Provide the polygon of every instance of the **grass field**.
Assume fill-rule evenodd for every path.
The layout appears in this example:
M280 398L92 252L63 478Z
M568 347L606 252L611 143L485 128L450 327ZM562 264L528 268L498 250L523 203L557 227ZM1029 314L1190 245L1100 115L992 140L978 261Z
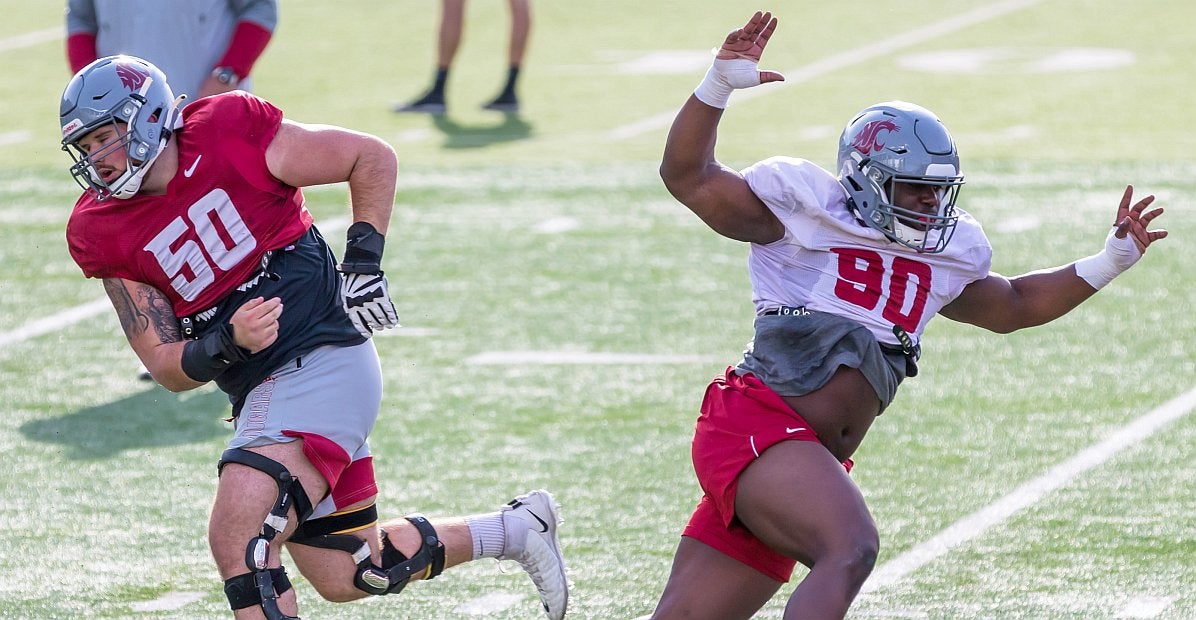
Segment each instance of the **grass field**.
M1175 0L1028 0L1003 2L912 0L869 11L860 3L781 3L772 7L782 21L763 62L791 79L731 106L721 126L719 158L736 167L782 152L831 165L840 128L853 112L879 99L909 99L935 110L954 132L969 179L960 204L982 221L995 249L994 270L1011 276L1097 252L1125 184L1158 196L1171 237L1095 298L1054 324L1002 337L941 319L927 330L921 376L908 382L857 453L853 475L868 499L882 536L880 566L851 618L1196 618L1196 418L1192 417L1196 283L1189 252L1196 230L1196 137L1188 121L1196 79L1196 4ZM477 110L498 89L504 69L505 2L474 0L445 118L395 116L388 108L422 90L431 75L435 1L283 2L280 29L255 71L256 89L297 120L345 125L384 136L401 155L399 194L385 263L405 329L377 338L388 388L373 440L383 513L463 514L485 511L530 488L550 488L564 507L563 543L574 584L571 618L629 620L650 614L667 576L678 534L698 496L687 446L706 381L737 358L752 331L744 246L716 236L667 194L655 174L669 119L704 73L709 49L760 5L741 2L539 2L518 119ZM83 279L66 252L62 231L77 192L58 146L55 107L66 78L59 2L0 2L0 324L0 446L11 469L0 473L0 618L221 618L227 606L204 540L217 458L227 438L227 400L211 387L176 395L137 380L135 363L98 283ZM517 567L474 563L392 596L339 607L322 601L293 569L305 618L541 618L534 591ZM345 191L336 186L309 190L309 204L330 239L343 238ZM758 617L779 619L790 584Z

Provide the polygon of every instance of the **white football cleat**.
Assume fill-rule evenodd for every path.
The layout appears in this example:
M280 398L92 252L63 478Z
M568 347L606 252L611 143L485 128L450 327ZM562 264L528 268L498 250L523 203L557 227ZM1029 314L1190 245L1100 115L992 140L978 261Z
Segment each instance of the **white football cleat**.
M502 515L506 537L504 552L498 559L516 561L528 573L537 589L546 614L550 620L561 620L565 616L569 593L565 565L557 535L557 525L562 522L558 512L558 506L550 493L544 490L534 490L515 498L499 510Z

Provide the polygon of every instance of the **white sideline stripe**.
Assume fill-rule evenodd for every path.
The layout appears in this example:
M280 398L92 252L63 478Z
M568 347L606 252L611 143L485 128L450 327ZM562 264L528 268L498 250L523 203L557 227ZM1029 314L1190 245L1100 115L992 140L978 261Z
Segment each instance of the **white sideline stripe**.
M951 17L872 44L839 53L798 68L780 72L786 77L785 81L772 83L749 89L734 91L732 103L770 94L780 89L793 86L825 74L867 61L1020 10L1038 4L1044 0L1007 0L978 8L966 13ZM607 135L607 140L616 141L631 138L669 125L677 114L676 109L610 130Z
M0 332L0 351L11 345L39 336L56 331L103 313L105 310L113 308L109 300L106 296L47 317L33 321L17 329L7 332ZM328 233L345 228L348 224L349 217L336 217L320 222L318 226L322 233ZM413 333L404 335L418 335Z
M23 48L63 38L65 35L65 27L59 26L17 35L4 39L0 39L0 52L4 52Z
M0 332L0 350L12 345L38 336L57 331L73 324L99 315L112 308L108 298L104 297L60 312L51 316L33 321L15 330L7 332Z
M1163 404L1063 463L1054 467L1039 477L1022 485L990 505L956 522L935 536L878 567L861 588L861 594L866 594L896 583L914 571L945 554L954 548L975 538L1093 468L1104 463L1120 452L1139 443L1172 422L1191 412L1196 405L1196 387Z

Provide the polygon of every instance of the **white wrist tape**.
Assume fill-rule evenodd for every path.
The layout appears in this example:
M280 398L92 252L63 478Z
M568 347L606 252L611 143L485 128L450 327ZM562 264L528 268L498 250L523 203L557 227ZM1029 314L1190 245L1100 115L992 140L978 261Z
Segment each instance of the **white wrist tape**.
M1125 238L1117 238L1115 234L1116 228L1106 237L1105 248L1099 253L1076 261L1074 265L1077 275L1083 279L1095 289L1100 290L1117 276L1131 267L1140 259L1142 255L1131 236L1127 234Z
M727 107L730 95L736 89L753 87L761 83L759 75L758 64L754 61L743 57L733 59L715 59L699 86L695 89L694 94L700 101L712 107L723 109Z

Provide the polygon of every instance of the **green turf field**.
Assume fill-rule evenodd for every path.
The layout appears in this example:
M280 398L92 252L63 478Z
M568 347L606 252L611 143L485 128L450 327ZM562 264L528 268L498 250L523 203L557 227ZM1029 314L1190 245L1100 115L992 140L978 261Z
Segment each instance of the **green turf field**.
M1158 196L1171 237L1094 299L1053 325L1001 337L941 318L926 331L921 376L908 382L857 453L853 475L869 500L883 542L874 585L854 606L851 618L1191 619L1196 616L1196 417L1192 416L1196 285L1189 249L1196 234L1196 140L1189 111L1196 86L1196 4L1178 0L1051 0L1008 2L912 0L867 11L863 3L632 2L538 2L518 119L477 110L501 85L506 22L504 2L473 0L444 118L393 115L389 106L419 93L431 75L435 0L332 2L286 0L277 34L255 71L256 89L297 120L339 124L378 134L396 146L402 165L386 265L404 329L378 338L388 390L373 439L382 513L446 515L485 511L530 488L548 487L563 505L562 539L574 586L570 618L628 620L650 614L667 576L677 537L699 493L689 462L689 435L706 382L737 358L752 331L744 246L716 236L667 194L655 174L669 119L704 74L707 51L758 8L772 8L782 21L762 64L788 74L790 82L731 106L721 127L719 158L737 168L778 153L832 165L839 130L853 112L878 100L907 98L935 110L955 135L969 180L959 203L982 221L995 249L994 269L1010 276L1097 252L1126 183ZM77 191L58 146L56 103L66 80L61 2L0 0L0 366L0 445L10 469L0 473L0 618L223 618L228 608L204 538L217 458L227 438L227 400L211 387L177 395L136 380L136 364L98 282L84 280L67 254L62 232ZM305 618L520 619L541 617L534 591L518 568L484 560L408 588L402 595L339 606L323 602L293 569ZM309 190L309 204L331 240L343 238L345 191L338 186ZM780 619L788 585L758 617ZM538 352L541 363L518 362L518 352Z

